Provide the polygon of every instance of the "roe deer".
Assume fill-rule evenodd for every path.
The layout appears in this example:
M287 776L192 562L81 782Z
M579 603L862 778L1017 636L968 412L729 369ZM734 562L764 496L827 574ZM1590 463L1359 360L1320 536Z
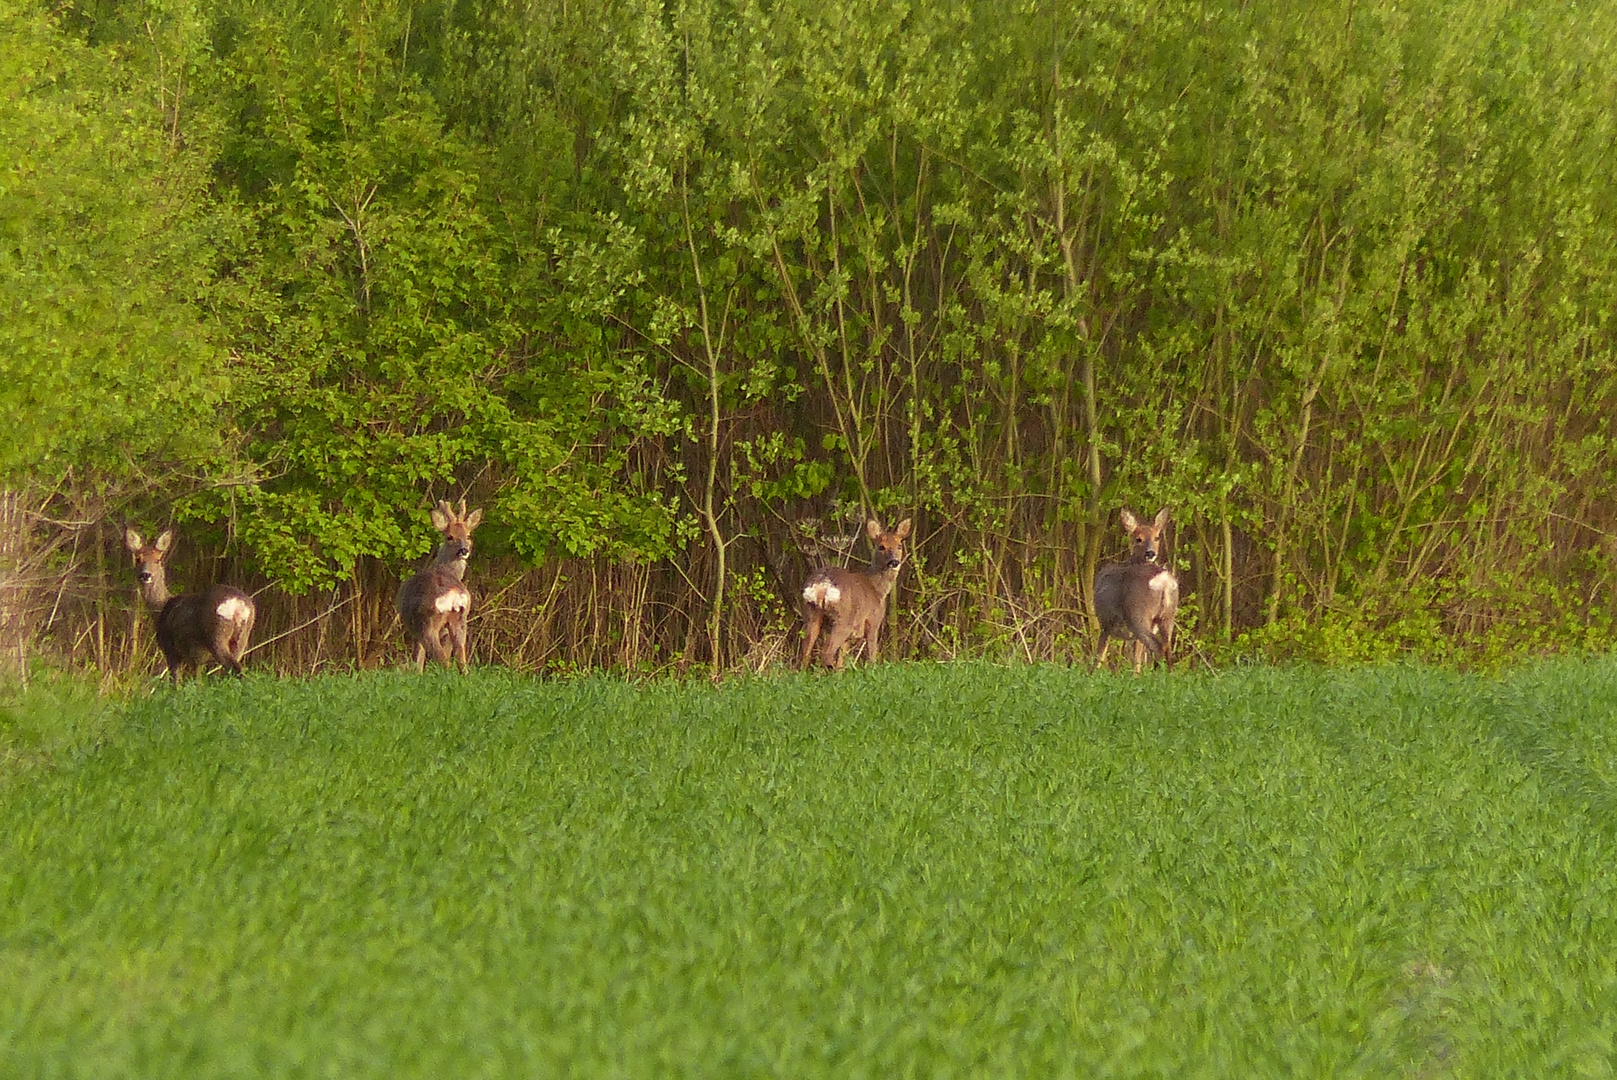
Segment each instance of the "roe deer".
M886 599L897 578L904 559L904 541L911 532L911 520L906 518L891 532L885 532L874 518L867 522L866 532L874 547L869 570L857 571L834 567L821 569L811 575L803 588L805 644L799 668L808 667L825 619L832 620L820 655L823 665L840 671L843 665L842 649L851 638L863 635L865 654L871 662L877 658L879 632L885 617Z
M409 638L415 647L414 663L418 671L423 670L427 655L448 666L453 656L463 672L467 669L467 623L473 596L463 581L468 558L472 550L471 534L482 520L482 509L473 510L468 516L463 498L457 511L447 500L440 500L431 512L432 524L444 537L433 564L404 581L396 595L395 606Z
M1151 525L1142 525L1126 507L1121 513L1121 523L1131 536L1131 553L1125 561L1104 566L1095 575L1093 599L1101 626L1095 669L1105 660L1110 637L1135 638L1135 672L1140 672L1147 651L1153 663L1163 659L1172 670L1172 649L1175 617L1179 598L1179 585L1174 575L1157 562L1161 535L1169 520L1167 507L1159 511Z
M180 681L180 667L192 662L199 671L210 658L232 675L242 674L241 664L256 614L255 602L245 593L229 586L215 585L204 592L171 596L167 587L165 561L173 542L172 530L163 531L151 546L146 546L138 532L126 526L125 542L134 559L144 601L153 611L158 645L166 660L168 672L176 688Z

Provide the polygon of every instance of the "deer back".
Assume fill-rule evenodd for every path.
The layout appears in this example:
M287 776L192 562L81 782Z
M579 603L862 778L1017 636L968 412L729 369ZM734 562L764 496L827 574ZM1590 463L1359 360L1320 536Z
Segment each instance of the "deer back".
M1141 523L1128 508L1121 509L1120 522L1130 538L1130 552L1125 561L1104 566L1097 572L1094 587L1094 598L1097 615L1105 627L1120 627L1139 620L1149 623L1172 618L1178 607L1179 588L1176 577L1158 562L1163 535L1169 522L1169 510L1164 506L1149 524Z
M871 564L863 571L834 567L823 568L810 576L803 589L803 598L808 605L832 616L834 621L861 624L868 621L879 624L885 613L886 599L896 581L905 557L904 542L910 533L911 519L904 519L890 532L884 531L876 520L872 519L867 522L867 533L873 546Z
M463 581L468 559L472 550L472 533L482 521L481 508L467 512L465 499L456 507L447 500L440 500L431 511L432 525L443 537L432 564L403 582L396 596L396 610L412 635L420 636L430 620L445 618L464 618L470 610L473 595Z
M219 661L238 660L244 652L256 614L256 606L252 598L240 590L225 585L216 585L204 592L170 597L156 614L156 630L159 646L166 654L187 657L199 657L209 653Z
M1150 624L1173 616L1178 609L1179 589L1175 575L1152 561L1130 562L1104 565L1097 573L1094 589L1096 613L1104 627L1111 628L1137 624Z

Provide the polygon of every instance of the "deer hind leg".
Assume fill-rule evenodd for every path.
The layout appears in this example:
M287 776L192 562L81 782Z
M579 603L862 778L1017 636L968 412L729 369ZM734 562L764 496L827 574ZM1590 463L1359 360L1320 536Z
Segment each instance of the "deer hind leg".
M467 624L464 616L449 620L448 628L453 647L454 656L462 673L466 673L469 668L467 648Z
M1135 669L1137 674L1141 671L1147 652L1153 664L1163 656L1163 646L1156 636L1151 620L1142 617L1138 618L1131 616L1128 621L1128 628L1136 640L1135 659Z
M419 658L422 649L435 662L446 665L451 662L449 650L445 646L444 640L447 620L441 616L435 616L427 621L424 632L420 639ZM424 662L418 660L418 669L424 668Z
M822 648L821 659L825 666L834 670L842 670L844 665L843 650L854 629L852 625L839 621L825 636L825 643Z
M1110 645L1110 628L1104 625L1100 629L1100 634L1095 662L1091 670L1093 672L1098 671L1104 662Z
M809 666L817 640L820 634L825 615L818 607L811 605L806 605L804 609L804 646L799 664L799 670L804 670Z
M1171 616L1159 621L1162 643L1162 655L1169 671L1172 671L1174 662L1172 649L1175 632L1175 622Z
M221 630L216 639L211 650L213 658L225 673L238 677L244 673L239 659L242 645L239 635L239 628L234 623Z

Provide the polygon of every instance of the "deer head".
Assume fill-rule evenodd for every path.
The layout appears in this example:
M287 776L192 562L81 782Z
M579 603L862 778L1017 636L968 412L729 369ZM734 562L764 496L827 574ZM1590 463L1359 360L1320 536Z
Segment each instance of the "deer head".
M1159 557L1161 536L1169 520L1169 510L1165 507L1160 510L1151 524L1146 525L1139 522L1128 508L1123 508L1120 516L1123 527L1129 532L1131 543L1130 560L1135 561L1156 561Z
M145 544L140 534L134 528L126 527L125 536L126 547L132 554L143 595L148 603L154 606L161 606L169 597L166 581L165 560L172 547L173 537L172 529L163 531L150 546Z
M480 508L467 513L465 499L460 500L458 509L446 499L438 502L431 512L432 524L444 537L435 561L438 565L457 564L460 571L464 573L465 564L472 551L472 533L480 523L483 515Z
M866 532L873 545L871 572L879 574L897 570L905 559L904 542L911 530L911 520L907 518L899 523L895 529L890 532L885 531L876 519L867 520Z

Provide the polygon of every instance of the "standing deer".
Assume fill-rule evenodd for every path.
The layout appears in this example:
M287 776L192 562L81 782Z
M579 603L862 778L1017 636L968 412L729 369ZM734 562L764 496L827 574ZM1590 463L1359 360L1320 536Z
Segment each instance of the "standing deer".
M896 581L904 558L904 541L911 531L911 520L906 518L891 532L885 532L874 518L867 522L866 532L874 547L869 570L857 571L834 567L821 569L811 575L803 588L805 643L799 668L808 667L825 619L832 620L819 658L826 667L841 670L843 666L842 650L849 640L862 635L866 657L874 662L877 658L879 632L886 614L886 599Z
M463 580L472 545L471 535L483 518L481 508L467 514L464 498L457 511L447 500L440 500L430 513L433 526L445 537L432 564L406 580L397 592L395 606L408 636L415 646L414 663L418 671L423 670L426 656L449 666L452 654L463 672L467 670L467 623L473 596Z
M255 601L241 590L216 584L204 592L171 596L167 587L165 561L174 543L172 530L164 530L149 547L135 529L126 527L125 542L133 557L144 600L153 612L158 645L166 660L168 672L176 688L180 681L180 667L192 662L199 671L210 658L233 676L242 673L241 659L246 650L256 613Z
M1167 507L1159 511L1151 525L1142 525L1126 507L1120 514L1122 525L1130 533L1131 551L1126 561L1106 565L1097 572L1094 584L1094 603L1101 626L1095 669L1099 668L1107 653L1110 637L1135 638L1135 672L1140 672L1147 652L1153 663L1163 659L1172 670L1172 649L1175 617L1179 598L1179 585L1173 573L1157 563L1160 539L1169 519Z

